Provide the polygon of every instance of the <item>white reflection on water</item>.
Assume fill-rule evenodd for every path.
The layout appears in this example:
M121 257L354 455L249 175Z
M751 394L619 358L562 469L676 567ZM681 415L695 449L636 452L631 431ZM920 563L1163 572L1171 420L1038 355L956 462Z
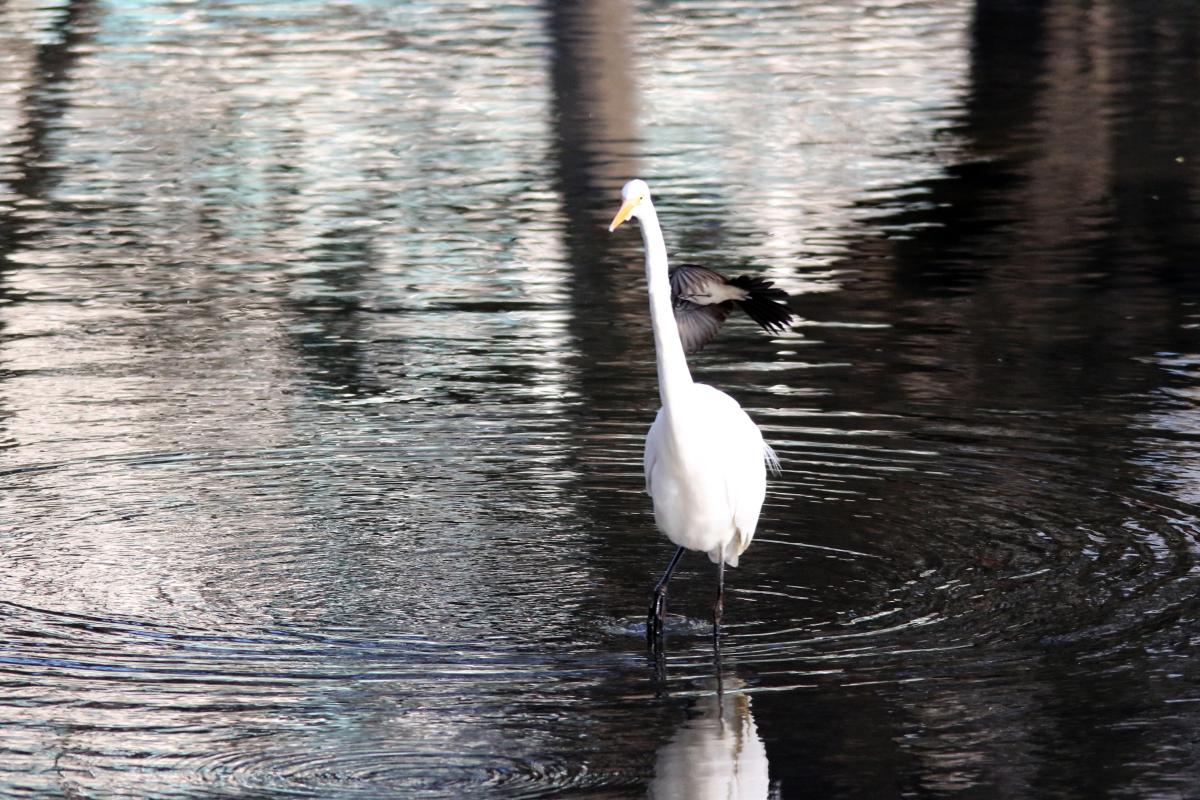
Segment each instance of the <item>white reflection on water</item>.
M669 176L672 197L662 196L669 213L671 201L685 198L690 215L700 214L745 238L739 255L752 258L796 292L796 259L808 267L829 266L843 251L828 232L844 230L865 213L852 203L856 196L937 175L949 150L944 129L930 120L947 119L962 106L966 86L969 4L962 1L922 4L756 2L719 4L681 15L670 10L651 15L639 41L646 141L656 175ZM814 25L841 32L837 42L809 36ZM805 285L804 290L827 288L828 284ZM743 35L750 27L756 32L751 41ZM729 58L737 68L724 67Z
M767 752L756 728L749 695L739 693L719 693L714 691L699 698L689 710L688 719L677 730L669 742L657 752L654 778L648 794L655 800L755 799L768 797L770 789Z

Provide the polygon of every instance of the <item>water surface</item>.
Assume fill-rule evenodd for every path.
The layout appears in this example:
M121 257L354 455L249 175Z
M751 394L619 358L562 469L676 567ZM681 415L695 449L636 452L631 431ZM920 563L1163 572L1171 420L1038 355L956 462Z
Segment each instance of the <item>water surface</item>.
M10 796L566 797L949 797L1187 797L1200 779L1198 508L1200 467L1200 149L1197 145L1200 12L1190 3L959 2L539 4L316 2L28 2L0 4L0 793ZM770 338L737 319L691 364L697 376L732 393L760 424L782 459L754 545L729 575L720 698L705 624L716 576L706 558L688 557L674 580L665 679L645 660L640 635L646 592L670 555L642 491L641 444L658 402L637 235L604 230L631 175L651 181L673 258L768 276L793 293L798 328Z

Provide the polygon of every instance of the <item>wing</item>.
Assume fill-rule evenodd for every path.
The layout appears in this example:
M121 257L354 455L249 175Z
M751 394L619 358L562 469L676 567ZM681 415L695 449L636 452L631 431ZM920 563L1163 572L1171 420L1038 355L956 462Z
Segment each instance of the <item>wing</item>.
M732 306L731 301L745 296L745 290L730 285L722 275L710 269L696 265L682 265L669 270L674 315L686 353L691 354L697 352L713 339L725 321Z
M742 275L729 280L730 285L745 290L744 297L737 300L737 305L760 326L769 333L781 333L790 327L793 316L788 303L789 296L787 292L775 286L772 281L746 275Z
M645 439L644 460L644 471L646 490L647 494L653 496L652 477L655 466L659 460L661 451L664 446L665 426L662 409L660 409Z
M729 309L729 303L714 305L701 305L679 298L673 298L674 315L685 352L689 354L697 352L713 339L726 319Z
M735 305L740 308L768 333L778 333L788 329L792 319L787 292L774 286L771 281L745 275L727 279L716 271L697 265L683 265L669 269L674 313L686 354L696 353L714 338Z
M682 265L668 269L673 299L682 299L700 305L707 305L721 303L728 300L744 298L746 292L738 287L733 287L719 272L697 265Z
M709 557L715 562L722 557L728 565L736 567L741 553L748 547L754 537L766 490L766 447L760 430L735 400L715 388L702 384L696 384L698 399L703 406L707 436L711 437L714 457L725 467L722 471L727 507L736 533L721 550L710 552Z
M742 469L730 472L727 477L727 490L731 498L733 513L733 521L738 534L726 549L725 560L732 566L737 566L739 556L750 544L755 534L762 506L765 498L767 465L765 457L765 445L760 430L739 407L741 414L736 424L740 429L736 443L731 447L730 460L742 465Z

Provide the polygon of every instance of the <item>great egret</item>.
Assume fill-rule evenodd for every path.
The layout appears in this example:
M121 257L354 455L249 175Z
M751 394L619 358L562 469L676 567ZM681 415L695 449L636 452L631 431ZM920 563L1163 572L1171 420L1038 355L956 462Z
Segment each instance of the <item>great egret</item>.
M766 466L778 469L778 461L755 425L734 399L717 389L692 381L673 311L666 248L648 185L638 178L627 182L622 190L622 204L609 227L610 233L631 217L639 220L643 237L651 319L655 343L661 407L646 439L644 465L647 491L652 497L656 525L677 548L665 572L653 589L647 621L647 645L656 650L661 641L668 582L685 549L703 552L718 566L718 588L714 611L714 639L718 641L723 604L723 575L725 563L735 567L754 535L766 489Z
M774 286L771 281L744 275L729 279L714 270L699 265L683 265L670 268L669 273L674 313L685 352L689 354L697 352L714 337L731 310L736 306L740 308L767 332L778 333L788 329L793 316L787 302L788 292Z

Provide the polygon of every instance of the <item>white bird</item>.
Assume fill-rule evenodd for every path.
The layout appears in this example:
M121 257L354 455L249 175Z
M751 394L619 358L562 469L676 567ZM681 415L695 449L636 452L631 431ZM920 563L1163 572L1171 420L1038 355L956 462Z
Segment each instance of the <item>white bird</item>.
M646 439L644 465L647 492L651 495L657 526L677 548L664 574L653 590L647 622L647 641L653 651L660 647L668 581L685 549L703 552L718 566L718 588L714 611L714 639L718 641L723 603L723 575L725 563L735 567L754 536L765 495L767 466L778 469L777 459L748 415L733 398L717 389L693 382L673 312L666 247L647 183L635 178L622 188L622 204L609 227L610 233L631 217L638 220L642 230L652 325L655 343L661 407Z

